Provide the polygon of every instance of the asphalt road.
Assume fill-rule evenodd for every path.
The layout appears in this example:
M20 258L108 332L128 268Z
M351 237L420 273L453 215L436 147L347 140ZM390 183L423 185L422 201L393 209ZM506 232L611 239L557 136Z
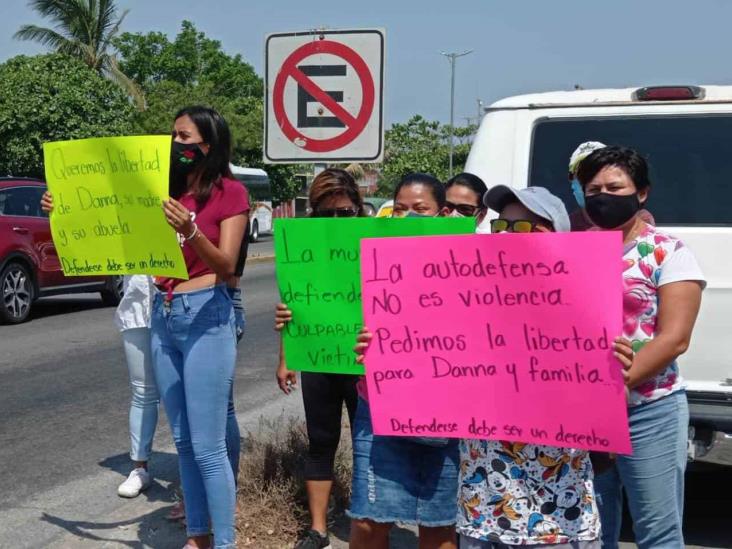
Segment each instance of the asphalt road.
M22 547L45 546L64 531L64 524L59 524L47 511L75 508L79 516L85 508L120 502L112 490L129 470L128 408L129 404L128 377L119 334L112 321L113 309L102 306L96 294L44 299L37 303L31 321L17 326L0 326L0 507L0 547L17 546L10 541L25 538ZM278 341L272 327L276 288L272 261L248 263L242 283L247 311L247 330L238 359L235 386L237 410L239 414L262 409L281 398L273 380ZM166 482L176 479L176 463L166 419L162 410L155 445L159 451L151 461L157 477ZM104 480L109 485L100 490L98 474L111 473L118 478Z
M272 234L262 234L257 242L250 244L249 251L249 257L254 258L261 256L268 256L274 254L274 242Z
M102 307L97 296L51 297L38 303L31 321L19 326L0 326L0 531L0 547L85 546L174 547L181 539L162 541L163 534L158 525L134 536L134 542L119 542L104 529L115 531L155 517L160 524L162 514L106 524L91 521L101 516L112 516L123 504L129 510L160 503L167 506L171 498L166 486L176 478L176 462L166 421L162 412L155 444L158 451L152 460L160 485L149 491L146 501L136 500L136 508L114 496L114 489L129 470L127 420L129 397L127 375L119 334L112 323L113 309ZM272 379L278 342L272 328L272 308L277 299L272 261L248 263L243 282L247 311L247 332L238 361L235 390L239 416L255 418L264 411L283 410L299 413L299 399L280 397ZM690 547L732 547L732 468L703 468L692 470L687 476L686 535ZM251 246L250 255L271 253L272 237ZM414 536L405 531L404 542L395 544L400 547L414 547Z

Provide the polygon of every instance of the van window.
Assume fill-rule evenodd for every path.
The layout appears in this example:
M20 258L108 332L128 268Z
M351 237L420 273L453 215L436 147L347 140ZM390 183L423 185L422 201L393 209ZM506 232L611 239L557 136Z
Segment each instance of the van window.
M732 116L722 115L619 117L621 116L572 119L545 119L538 121L534 129L530 165L529 184L548 188L565 202L570 213L578 207L571 193L568 177L568 163L570 155L580 143L587 141L599 141L609 145L624 145L635 149L649 161L652 188L646 208L652 213L659 225L732 225L732 146Z

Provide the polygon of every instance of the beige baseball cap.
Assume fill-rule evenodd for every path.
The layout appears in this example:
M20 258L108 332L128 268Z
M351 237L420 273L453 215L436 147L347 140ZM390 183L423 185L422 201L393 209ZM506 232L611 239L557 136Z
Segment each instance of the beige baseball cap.
M606 147L606 145L600 142L593 141L589 141L581 144L577 147L570 157L568 169L569 173L575 175L580 162L595 151Z

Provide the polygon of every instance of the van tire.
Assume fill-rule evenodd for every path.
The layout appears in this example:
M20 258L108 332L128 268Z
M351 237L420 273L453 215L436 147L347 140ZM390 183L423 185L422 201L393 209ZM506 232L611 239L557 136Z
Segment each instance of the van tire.
M258 220L254 219L252 223L252 226L250 234L250 242L257 242L259 239L259 231Z

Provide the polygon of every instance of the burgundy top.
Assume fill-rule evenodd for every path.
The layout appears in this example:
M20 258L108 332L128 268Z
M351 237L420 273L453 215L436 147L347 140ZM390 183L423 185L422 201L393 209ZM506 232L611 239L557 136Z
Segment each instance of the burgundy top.
M199 231L207 237L213 245L218 246L220 237L220 225L223 220L247 212L250 208L247 190L242 183L234 179L222 178L221 185L213 185L209 199L201 205L190 192L178 199L181 204L190 210L192 220L197 226ZM191 279L207 274L215 273L198 255L190 244L185 240L185 236L178 233L178 239L181 246L188 273ZM167 288L175 287L181 280L166 278L160 278L158 283Z

